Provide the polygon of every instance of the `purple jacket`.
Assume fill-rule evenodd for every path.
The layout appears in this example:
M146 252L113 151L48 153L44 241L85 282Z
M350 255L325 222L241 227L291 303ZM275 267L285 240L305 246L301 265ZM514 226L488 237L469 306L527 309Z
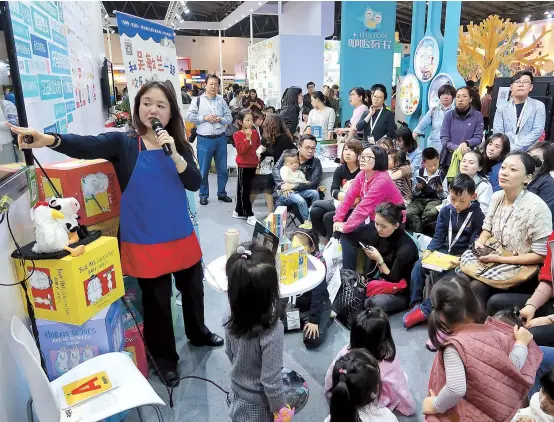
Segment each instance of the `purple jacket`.
M455 109L449 111L445 114L440 133L440 137L443 148L447 148L451 153L464 141L468 142L470 147L475 147L481 144L483 134L484 126L482 114L478 111L471 107L465 118L461 118Z

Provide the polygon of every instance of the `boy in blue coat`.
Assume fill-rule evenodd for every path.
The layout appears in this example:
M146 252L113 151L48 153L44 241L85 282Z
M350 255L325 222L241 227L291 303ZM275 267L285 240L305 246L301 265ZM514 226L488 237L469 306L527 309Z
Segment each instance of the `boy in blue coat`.
M464 174L459 174L454 179L449 188L451 203L440 210L438 217L434 236L423 255L423 259L433 252L437 251L454 256L461 256L480 235L484 219L484 215L476 198L476 186L472 178ZM423 268L421 258L414 266L411 274L410 291L410 306L417 305L403 317L404 328L410 328L422 322L426 321L431 311L431 305L429 297L422 302L426 275L430 270ZM447 275L443 272L442 276Z

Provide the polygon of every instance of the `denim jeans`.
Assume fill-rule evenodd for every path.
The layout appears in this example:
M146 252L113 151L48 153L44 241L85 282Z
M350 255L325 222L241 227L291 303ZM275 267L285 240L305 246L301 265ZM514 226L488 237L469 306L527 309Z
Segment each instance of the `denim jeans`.
M421 260L418 260L415 264L413 268L411 273L410 286L410 307L422 301L425 284L425 280L426 270L422 266Z
M376 231L374 223L367 224L362 224L352 231L352 232L340 234L341 245L342 247L343 265L343 269L346 269L356 271L357 258L360 247L359 242L368 244L368 240L372 238L372 233ZM366 268L368 262L366 260Z
M540 382L540 378L550 369L554 367L554 347L548 347L540 346L540 349L543 353L543 359L541 364L537 372L535 379L535 383L531 389L527 398L531 399L532 395L539 391L541 389Z
M227 196L226 188L226 184L228 180L227 159L227 138L223 133L220 137L213 139L208 138L198 135L197 151L200 170L202 177L199 194L200 198L209 198L209 189L208 176L212 160L215 156L215 162L217 173L217 178L218 190L217 197Z
M295 204L297 206L302 218L306 221L309 219L309 206L319 199L319 193L316 189L307 190L296 192L291 192L288 196L282 195L279 196L276 203L276 206L285 205L287 206Z
M364 307L367 309L378 307L382 309L389 315L408 309L408 298L405 294L400 293L395 295L387 294L379 294L369 298L365 299Z

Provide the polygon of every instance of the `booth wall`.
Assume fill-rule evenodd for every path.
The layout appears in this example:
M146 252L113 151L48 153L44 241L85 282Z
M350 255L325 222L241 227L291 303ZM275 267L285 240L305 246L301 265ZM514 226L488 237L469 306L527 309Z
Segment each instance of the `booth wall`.
M306 93L306 86L308 82L313 81L316 85L316 90L321 90L324 77L324 68L323 64L324 50L324 36L305 36L301 37L301 44L299 44L299 37L291 35L280 35L280 40L281 62L280 66L281 74L281 91L291 86L300 86Z
M0 422L26 421L26 404L30 395L26 381L12 356L7 343L11 321L14 315L24 319L24 312L19 287L0 287L0 374ZM12 204L10 211L10 224L18 242L22 245L26 244L35 239L29 212L29 196L27 192ZM0 224L0 257L1 279L3 284L17 283L13 264L10 255L15 249L6 222Z
M176 42L177 56L191 58L191 68L212 71L219 71L219 41L218 37L206 37L176 36ZM223 68L229 74L234 72L234 67L237 62L248 60L248 56L249 38L241 38L221 37L225 41L222 46L222 54ZM111 34L112 60L113 64L118 65L123 64L119 34ZM104 39L106 55L108 54L108 47L107 34L104 34ZM255 38L254 43L264 40ZM195 38L196 42L191 41Z

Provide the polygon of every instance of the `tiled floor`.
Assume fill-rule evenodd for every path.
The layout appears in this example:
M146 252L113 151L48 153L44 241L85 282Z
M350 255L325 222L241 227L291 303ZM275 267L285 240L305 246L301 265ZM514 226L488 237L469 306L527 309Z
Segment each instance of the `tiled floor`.
M319 422L324 420L328 413L328 406L323 394L324 377L329 364L341 348L348 342L350 332L335 322L330 329L327 340L318 350L308 351L303 347L300 333L288 333L285 337L285 351L284 360L285 366L296 370L306 378L310 389L310 396L307 405L293 420L299 422ZM182 382L173 394L174 406L172 410L168 407L163 409L165 422L204 422L227 421L226 395L213 385L203 381L190 379ZM408 331L401 327L401 313L391 317L391 324L398 355L404 370L408 376L410 388L419 406L417 414L409 418L399 417L400 422L423 420L420 414L421 403L427 392L428 376L434 355L424 348L427 337L426 327L419 327ZM243 221L231 218L234 204L219 203L215 197L215 175L210 175L212 198L207 206L198 208L201 240L205 261L209 262L224 253L224 230L232 227L240 230L241 240L246 241L252 236L252 228ZM181 321L178 330L178 348L181 358L179 369L182 375L193 375L210 379L227 389L229 381L229 363L223 349L211 350L189 346L185 338ZM209 328L223 336L222 319L227 306L226 297L205 285L205 296L206 321ZM169 402L167 393L155 375L149 379L163 399ZM255 211L258 218L266 217L265 204L258 200L255 204ZM144 421L152 422L157 420L152 410L147 408L142 411ZM229 178L228 191L233 199L236 188L236 178ZM134 411L124 420L128 422L140 421L139 415Z

